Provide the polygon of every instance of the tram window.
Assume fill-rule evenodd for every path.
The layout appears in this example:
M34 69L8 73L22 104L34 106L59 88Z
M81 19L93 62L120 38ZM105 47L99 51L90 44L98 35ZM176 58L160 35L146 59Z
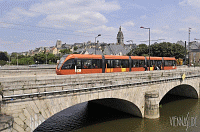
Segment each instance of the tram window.
M128 68L129 66L129 60L121 60L121 67L124 68Z
M91 69L92 67L92 60L90 59L83 59L82 62L82 69Z
M106 60L107 68L113 68L114 66L114 60L107 60L109 59Z
M173 65L173 61L169 61L169 66L172 66Z
M132 60L132 67L138 67L139 66L138 62L139 64L138 60Z
M92 62L92 68L102 68L102 60L98 59L93 59Z
M151 68L154 64L154 61L152 59L150 62L150 63Z
M74 59L71 59L67 61L63 64L62 69L75 69L75 63Z
M103 60L99 59L98 58L97 63L98 68L102 68L102 61Z
M147 60L147 67L149 67L149 60Z
M151 68L154 64L155 66L155 62L152 60L150 60L150 66ZM147 60L147 67L149 67L149 60Z
M168 61L164 61L164 66L168 66Z
M176 61L173 61L173 66L176 66Z
M63 56L60 60L57 68L59 69L62 65L65 60L66 56Z
M114 67L116 68L120 68L121 66L121 60L114 60Z
M162 61L158 60L160 61L157 61L157 66L162 65Z
M150 67L154 66L152 65L156 63L152 61L154 60L150 60ZM149 60L147 60L147 67L149 67Z
M144 67L145 61L143 60L139 60L139 67Z
M77 59L77 69L81 69L81 60L79 59Z
M132 60L131 63L132 61L131 67L136 67L135 62L136 61L138 60Z
M173 61L169 60L167 61L165 61L165 66L174 66L174 65Z

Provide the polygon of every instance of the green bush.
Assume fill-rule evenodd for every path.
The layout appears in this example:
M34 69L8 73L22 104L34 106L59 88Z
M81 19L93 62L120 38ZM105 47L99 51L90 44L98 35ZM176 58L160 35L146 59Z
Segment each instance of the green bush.
M3 60L0 60L0 65L2 66L6 64L7 62Z

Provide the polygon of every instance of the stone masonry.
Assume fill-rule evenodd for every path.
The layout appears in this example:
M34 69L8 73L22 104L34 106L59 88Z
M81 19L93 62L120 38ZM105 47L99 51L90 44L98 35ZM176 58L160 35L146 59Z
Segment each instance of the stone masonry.
M124 106L129 107L130 103L135 105L132 107L124 109L108 103L103 104L137 116L148 118L159 118L159 101L169 92L176 95L181 95L195 98L199 98L200 69L196 68L197 69L162 71L151 71L137 72L90 74L79 75L57 76L35 76L14 78L8 77L1 78L2 93L1 104L1 113L5 115L9 116L13 119L12 124L12 128L8 130L15 132L32 132L39 125L47 119L57 113L71 106L84 102L99 99L109 98L112 99L120 99ZM184 79L182 78L183 74L187 75Z

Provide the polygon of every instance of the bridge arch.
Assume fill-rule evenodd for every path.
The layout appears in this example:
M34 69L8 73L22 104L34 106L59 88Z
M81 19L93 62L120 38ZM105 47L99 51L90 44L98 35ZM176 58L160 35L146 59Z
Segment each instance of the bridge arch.
M168 94L176 95L186 97L198 99L198 92L192 85L186 84L183 84L176 86L168 90L165 94L161 94L160 97L160 103L164 97Z
M81 121L85 122L84 121L87 117L90 112L92 112L92 116L94 113L95 112L90 110L94 110L94 108L90 109L92 107L94 107L98 105L98 108L104 107L104 106L124 112L134 116L141 117L142 117L142 114L139 108L133 103L129 101L123 99L115 98L100 98L102 99L97 99L91 100L77 104L76 104L58 112L53 115L47 119L36 128L35 131L41 131L46 129L51 130L61 129L65 128L73 131L73 130L78 129L83 123ZM74 125L75 129L73 128L73 122L74 124L76 124L81 125L79 126L75 127ZM72 127L72 128L67 128L64 126L65 122L68 127ZM101 114L103 113L98 113L102 111L96 111L97 113L95 114ZM81 116L83 116L84 119L83 120ZM72 122L72 124L70 124L71 122ZM105 109L104 112L105 114ZM59 119L62 118L64 119Z
M135 116L142 117L142 113L138 107L138 106L134 104L134 103L127 100L122 99L118 98L101 98L103 99L99 99L88 101L90 102L100 104L108 107L113 108L120 111L130 114Z

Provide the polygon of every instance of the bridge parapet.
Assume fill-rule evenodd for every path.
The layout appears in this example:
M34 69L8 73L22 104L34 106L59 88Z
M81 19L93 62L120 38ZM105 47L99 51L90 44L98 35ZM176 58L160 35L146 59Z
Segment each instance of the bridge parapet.
M160 79L156 78L155 80L148 78L144 80L145 79L136 79L128 77L121 81L115 81L107 80L106 82L104 78L103 81L99 80L95 82L85 82L79 83L81 82L75 83L66 84L48 85L38 86L26 88L12 88L4 89L3 92L3 98L4 100L11 99L23 99L27 97L29 98L38 97L49 95L59 95L66 94L89 91L98 90L110 89L126 86L130 86L128 85L135 86L143 86L151 84L159 84L161 83L177 81L177 80L182 81L182 79L180 75L179 77L161 78ZM200 75L191 75L189 76L185 77L188 78L200 77Z
M200 69L196 68L197 69L187 70L189 69L183 70L184 69L179 70L163 71L154 71L136 72L116 73L108 74L110 73L96 74L72 75L62 76L53 76L39 77L41 76L29 77L25 78L23 77L16 80L11 80L11 78L4 78L5 80L0 84L4 87L2 91L3 91L3 97L6 96L19 95L35 93L48 92L52 92L66 90L68 90L86 88L104 86L111 85L115 86L116 85L137 83L143 82L143 83L150 80L151 81L164 80L177 78L181 78L181 77L184 73L186 76L197 75L200 73Z

